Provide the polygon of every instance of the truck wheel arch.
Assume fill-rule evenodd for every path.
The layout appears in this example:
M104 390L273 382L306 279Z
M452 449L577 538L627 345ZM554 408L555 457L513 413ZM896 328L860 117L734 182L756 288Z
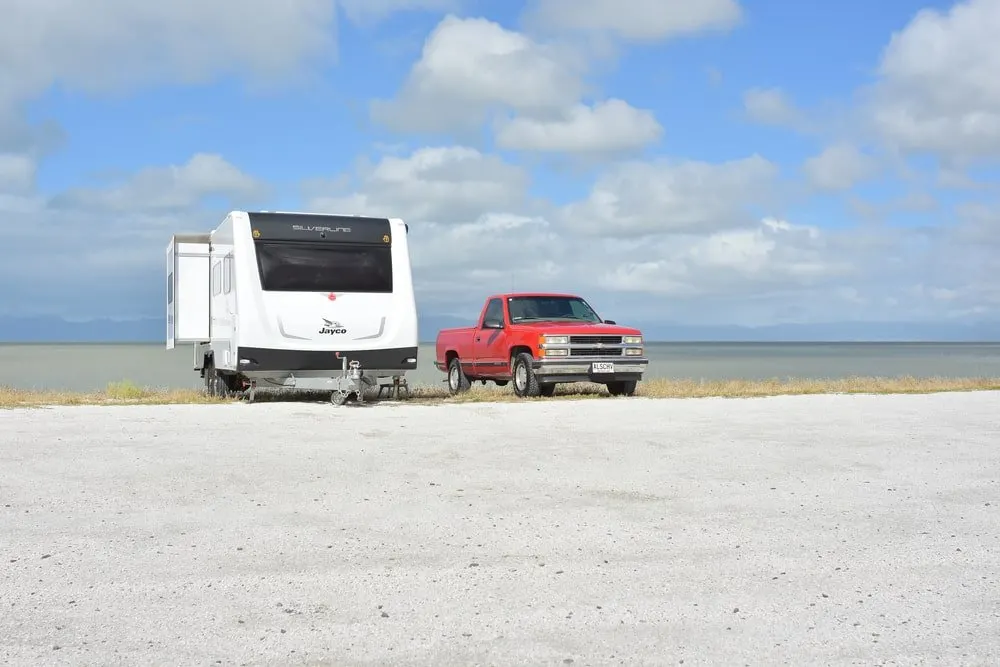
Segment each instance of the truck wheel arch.
M527 346L515 346L510 349L508 357L510 367L512 369L514 361L518 355L523 353L532 356L532 350Z

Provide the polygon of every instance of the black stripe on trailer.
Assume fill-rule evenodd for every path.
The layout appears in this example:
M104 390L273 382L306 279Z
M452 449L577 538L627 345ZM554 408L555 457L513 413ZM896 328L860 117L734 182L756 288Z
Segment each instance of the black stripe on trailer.
M343 359L359 362L362 370L415 370L417 365L418 347L408 347L381 349L353 350L347 349L338 351L263 348L240 346L238 351L240 360L239 369L244 372L281 371L321 371L339 374L343 367Z
M279 213L265 212L248 212L252 236L257 241L307 242L353 244L375 244L382 245L391 243L391 230L389 220L385 218L320 214Z

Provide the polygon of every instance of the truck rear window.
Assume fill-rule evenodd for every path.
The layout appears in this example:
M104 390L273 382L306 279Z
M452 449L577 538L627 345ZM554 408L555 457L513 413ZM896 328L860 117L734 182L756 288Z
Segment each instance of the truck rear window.
M393 289L391 246L349 244L270 242L256 242L255 246L262 287L265 291L345 292L391 293Z

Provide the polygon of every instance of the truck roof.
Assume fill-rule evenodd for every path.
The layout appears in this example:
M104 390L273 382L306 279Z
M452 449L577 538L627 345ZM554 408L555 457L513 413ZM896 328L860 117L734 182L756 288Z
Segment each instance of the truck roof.
M503 293L493 294L486 297L486 301L496 298L504 299L514 297L553 297L576 298L580 298L580 296L576 294L555 292L507 292Z

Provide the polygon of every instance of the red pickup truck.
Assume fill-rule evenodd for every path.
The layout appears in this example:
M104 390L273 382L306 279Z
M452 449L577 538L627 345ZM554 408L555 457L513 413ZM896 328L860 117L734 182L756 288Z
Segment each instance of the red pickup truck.
M520 397L551 396L557 383L592 382L605 384L612 395L632 395L648 364L644 351L641 330L617 325L614 321L602 319L582 297L568 294L530 293L512 293L488 296L476 326L444 329L437 334L435 368L447 373L450 392L457 393L469 390L472 380L491 381L502 387L512 380L515 394Z

